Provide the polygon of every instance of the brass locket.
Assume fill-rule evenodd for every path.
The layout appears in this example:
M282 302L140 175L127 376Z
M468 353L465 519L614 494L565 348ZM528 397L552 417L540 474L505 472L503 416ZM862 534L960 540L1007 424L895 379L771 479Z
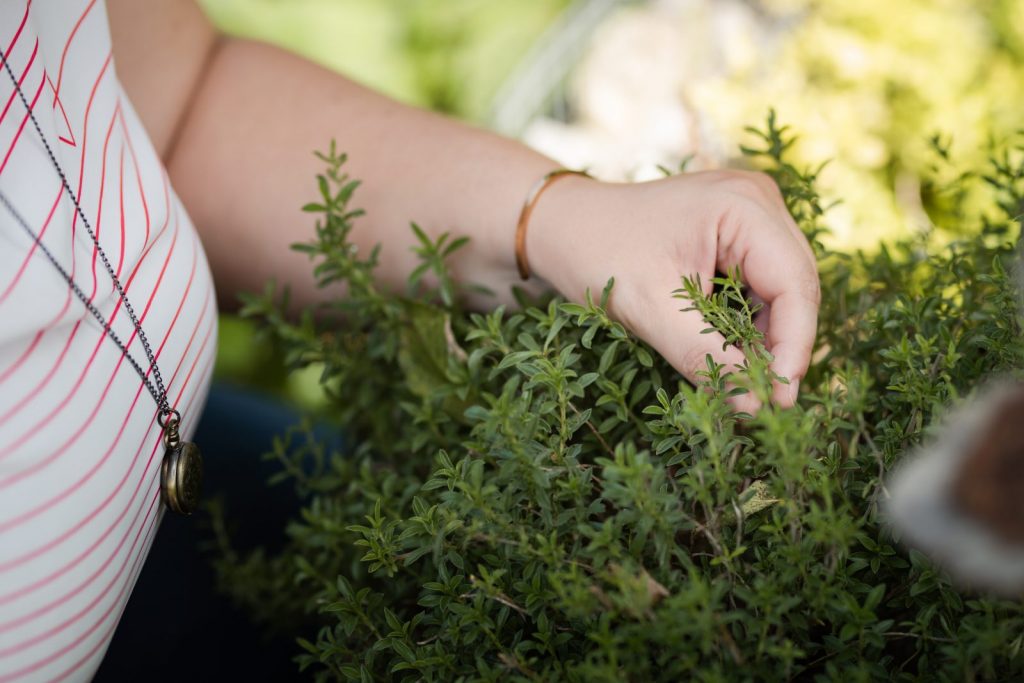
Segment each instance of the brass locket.
M164 432L163 441L166 448L161 466L161 497L164 503L171 511L184 515L191 515L198 507L201 495L203 476L203 464L200 450L194 443L181 441L179 433L180 416L174 410L166 420L161 422Z

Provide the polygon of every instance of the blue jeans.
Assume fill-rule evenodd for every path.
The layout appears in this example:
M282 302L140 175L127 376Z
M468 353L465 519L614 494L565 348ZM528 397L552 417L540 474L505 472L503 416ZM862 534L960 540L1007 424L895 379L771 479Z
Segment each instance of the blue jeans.
M187 518L167 513L95 680L99 683L118 681L274 681L303 680L291 659L299 650L290 638L268 641L263 632L226 598L217 593L208 554L212 539L206 511ZM276 463L263 460L260 455L270 450L272 439L300 420L300 413L280 401L215 382L194 439L205 455L204 497L224 496L229 523L239 523L231 538L236 549L281 545L285 521L299 509L299 500L288 484L267 487L266 480L280 470ZM326 438L338 439L325 428Z

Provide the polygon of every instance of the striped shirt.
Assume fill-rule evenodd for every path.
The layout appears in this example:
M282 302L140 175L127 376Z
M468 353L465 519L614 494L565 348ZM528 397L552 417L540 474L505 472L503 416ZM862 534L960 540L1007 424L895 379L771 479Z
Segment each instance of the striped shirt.
M94 675L130 594L160 520L159 468L163 452L156 404L136 372L7 209L0 206L0 681L84 681ZM169 403L183 414L184 437L189 437L202 410L213 362L216 333L215 299L209 268L197 236L115 72L105 5L97 0L0 0L0 45L148 337L167 388ZM103 316L142 367L149 367L142 345L94 246L64 190L8 74L0 72L0 188Z

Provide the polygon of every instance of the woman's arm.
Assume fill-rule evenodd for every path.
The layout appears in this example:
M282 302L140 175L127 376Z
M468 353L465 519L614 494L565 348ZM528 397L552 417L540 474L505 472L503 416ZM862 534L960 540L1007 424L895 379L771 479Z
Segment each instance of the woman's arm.
M309 239L311 223L297 208L316 198L312 177L322 166L310 153L335 139L350 158L348 172L364 181L355 203L368 211L351 234L362 249L382 243L380 279L399 288L415 263L409 221L415 221L433 236L448 231L472 238L455 263L456 274L464 281L485 285L499 296L472 302L481 307L508 300L509 287L518 281L514 258L514 226L529 187L557 164L520 144L426 111L401 105L307 61L267 45L217 36L190 0L108 0L118 73L165 158L174 184L202 236L223 301L230 304L238 290L258 290L269 276L289 284L300 304L317 298L307 259L288 250L289 244ZM526 252L542 287L547 282L577 300L588 287L598 292L610 276L618 278L611 312L652 345L692 381L709 353L725 364L742 362L736 348L723 349L721 336L699 334L706 325L695 312L679 313L680 301L670 298L682 275L700 274L706 283L717 269L741 266L749 285L769 305L768 336L778 373L797 381L807 369L814 338L819 284L812 252L783 206L777 187L765 175L717 171L634 185L606 184L575 177L561 179L541 198L530 222ZM787 406L795 399L795 385L776 387L776 400ZM161 87L191 81L191 88ZM753 409L749 397L739 403Z
M459 277L507 295L510 285L518 280L512 259L515 222L530 185L557 164L519 144L423 110L403 106L297 56L265 44L217 36L191 0L109 0L117 72L163 156L176 189L201 234L224 305L234 306L237 291L259 291L270 276L290 285L298 303L308 303L317 297L307 257L290 251L288 245L311 238L313 218L298 211L303 204L319 199L313 177L324 168L311 151L325 150L333 138L349 156L346 172L364 181L353 202L368 212L356 225L351 237L363 248L384 244L378 276L387 284L400 288L416 262L410 220L435 236L447 230L473 238L455 265ZM177 87L191 80L191 88Z

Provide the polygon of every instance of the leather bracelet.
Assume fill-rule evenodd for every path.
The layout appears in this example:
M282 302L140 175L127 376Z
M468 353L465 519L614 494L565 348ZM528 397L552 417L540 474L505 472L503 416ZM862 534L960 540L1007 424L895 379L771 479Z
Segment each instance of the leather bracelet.
M524 202L517 225L515 237L515 254L517 267L522 280L528 280L530 276L529 266L526 254L526 236L529 219L538 200L545 190L558 179L570 175L574 175L592 178L589 172L562 168L548 173L538 180L530 190Z

